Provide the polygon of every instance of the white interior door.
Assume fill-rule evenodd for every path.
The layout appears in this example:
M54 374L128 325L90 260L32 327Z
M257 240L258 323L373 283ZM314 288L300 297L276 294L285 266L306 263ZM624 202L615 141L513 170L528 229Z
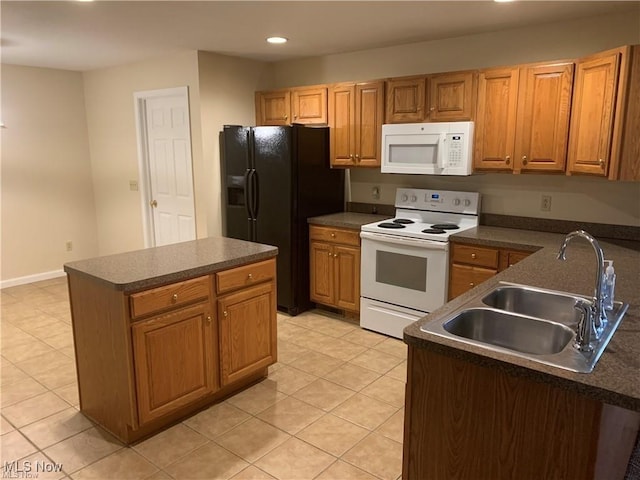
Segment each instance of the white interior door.
M144 131L146 135L146 145L148 173L148 190L147 195L153 232L151 245L158 246L196 239L192 162L190 143L190 130L187 88L148 92L148 96L144 97Z

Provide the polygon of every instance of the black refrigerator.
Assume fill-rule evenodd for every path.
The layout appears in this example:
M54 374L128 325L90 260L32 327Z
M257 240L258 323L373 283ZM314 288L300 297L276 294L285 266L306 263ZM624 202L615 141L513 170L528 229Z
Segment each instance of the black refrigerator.
M295 316L312 306L309 296L309 229L306 218L344 211L344 170L330 168L329 127L283 126L248 127L225 125L220 135L221 147L224 208L223 223L227 237L252 241L277 246L277 301L279 309Z

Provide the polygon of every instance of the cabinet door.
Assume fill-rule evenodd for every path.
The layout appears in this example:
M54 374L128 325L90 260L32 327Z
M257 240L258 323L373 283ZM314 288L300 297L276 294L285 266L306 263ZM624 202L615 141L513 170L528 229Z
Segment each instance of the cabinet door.
M220 327L220 352L221 384L225 386L269 366L277 361L276 310L275 282L267 282L218 298L218 315Z
M355 92L355 113L356 117L355 122L355 156L356 166L371 167L379 167L381 163L381 130L383 122L384 110L384 82L368 82L370 83L357 84Z
M310 244L310 299L315 302L327 305L335 305L334 288L334 272L333 249L331 245L323 242L311 241Z
M303 124L327 124L327 87L320 87L318 88L308 88L294 89L292 92L292 104L293 122Z
M337 245L334 248L334 276L336 307L355 312L359 311L360 301L360 248Z
M291 94L289 90L281 90L283 91L265 92L256 92L256 109L257 113L256 124L266 126L278 126L287 125L291 122L289 117L291 110Z
M521 70L514 171L537 171L564 172L565 168L569 131L569 123L573 77L573 63L528 67Z
M519 75L518 67L509 69L495 69L483 71L479 73L478 104L475 127L474 169L511 170L513 166L512 159L514 152L515 128Z
M571 121L568 159L569 163L568 173L584 173L602 176L607 176L613 135L613 128L614 112L619 70L620 54L616 52L608 54L590 57L577 63Z
M330 131L330 161L332 166L353 166L355 162L354 150L355 148L355 130L354 126L355 118L355 86L352 84L346 85L342 84L333 86L330 90L329 95L329 103L328 108Z
M450 272L449 292L448 299L450 300L458 296L495 275L498 270L458 264L452 264Z
M198 400L217 389L217 376L214 366L216 358L215 351L215 327L208 304L201 304L133 324L132 329L134 361L139 421L141 425L171 412L183 406Z
M450 73L439 75L433 75L429 77L429 106L428 119L431 121L465 121L472 120L475 106L474 83L474 72L460 72L458 73Z
M418 77L413 77L390 79L386 82L386 114L385 119L386 123L399 123L422 122L425 118L425 110L426 76L420 76Z

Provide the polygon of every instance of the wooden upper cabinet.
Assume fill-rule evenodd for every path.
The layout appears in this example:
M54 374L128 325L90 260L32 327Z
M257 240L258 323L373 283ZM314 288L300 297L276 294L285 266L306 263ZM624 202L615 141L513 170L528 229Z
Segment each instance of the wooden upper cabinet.
M288 90L280 90L271 92L256 92L256 124L264 126L279 126L290 124L291 101L291 92Z
M304 124L327 124L327 87L315 87L313 88L297 88L292 90L292 122Z
M592 56L578 61L576 70L575 93L573 102L569 146L569 164L568 173L583 173L601 176L607 176L613 137L614 112L620 64L621 51L615 50Z
M475 86L476 72L470 71L466 72L456 72L430 75L428 79L429 85L429 108L427 113L429 121L468 121L473 119L474 115L476 90Z
M554 65L544 65L523 67L520 72L518 111L516 125L514 171L529 171L564 172L566 163L574 63L561 63Z
M409 77L393 78L386 81L386 110L385 123L404 123L421 122L425 120L425 114L426 76L419 76L415 77Z
M622 89L623 93L619 97L620 101L618 103L626 106L621 131L621 142L619 158L619 163L615 165L615 157L609 169L609 178L628 181L640 181L640 63L640 45L633 45L630 54L622 58L621 69L623 76L628 68L629 73L628 78L628 89ZM626 98L622 97L626 92Z
M345 167L376 167L380 165L381 159L381 132L384 114L384 81L353 84L336 84L329 89L328 113L331 130L330 139L331 165Z
M475 124L474 169L483 170L512 170L513 166L512 159L514 154L515 138L515 129L518 95L519 67L484 70L479 73L478 86L478 104Z
M310 87L302 87L262 92L256 92L255 96L256 110L256 125L269 126L275 126L288 125L293 123L308 124L327 124L327 86L321 85Z

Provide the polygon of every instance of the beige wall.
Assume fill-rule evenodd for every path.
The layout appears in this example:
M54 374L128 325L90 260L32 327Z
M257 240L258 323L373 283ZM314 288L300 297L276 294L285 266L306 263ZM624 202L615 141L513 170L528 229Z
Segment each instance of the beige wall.
M2 261L1 276L3 281L60 270L65 262L94 256L98 253L94 203L81 73L49 69L2 65L2 119L7 128L1 130L2 144L1 175L2 179L1 208L2 243L1 252ZM73 251L67 252L66 241L73 242Z
M636 15L614 15L569 22L476 35L345 54L271 64L269 88L341 81L366 80L386 77L459 70L576 57L626 44L640 44L640 32ZM351 169L352 201L393 204L395 189L399 186L480 191L483 197L483 212L630 225L640 225L640 183L610 182L601 179L539 175L518 176L503 174L476 175L465 178L444 178L383 174L362 169ZM540 195L552 194L552 209L549 213L540 211ZM381 200L373 200L371 194L372 186L380 186Z
M209 236L222 235L222 199L220 169L219 133L225 124L254 125L255 119L254 92L259 89L259 85L266 69L266 63L247 60L200 51L198 55L198 63L200 94L200 103L202 127L202 146L204 165L203 174L196 179L197 188L206 193L204 197L207 207L207 230Z
M139 173L134 104L134 92L186 86L189 90L193 166L194 178L203 174L198 79L197 66L197 51L188 51L144 62L91 71L84 73L84 86L91 157L91 166L95 196L99 244L99 254L103 255L144 248L141 195L139 191L130 191L129 180L141 181ZM196 228L199 236L206 235L206 221L204 192L195 189L196 211Z

